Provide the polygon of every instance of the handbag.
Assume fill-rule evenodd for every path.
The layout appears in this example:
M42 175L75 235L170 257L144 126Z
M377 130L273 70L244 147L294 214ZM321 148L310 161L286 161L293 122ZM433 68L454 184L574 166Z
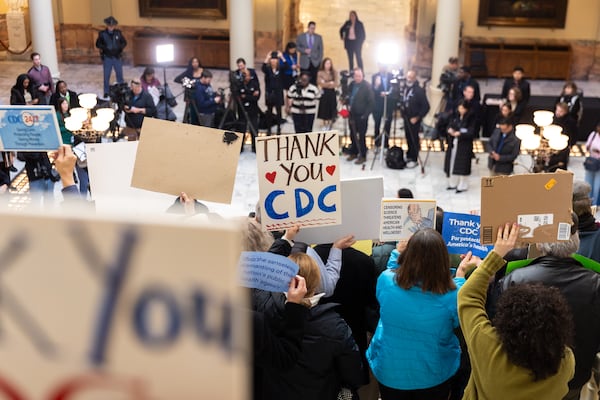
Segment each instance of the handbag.
M583 165L585 170L588 171L592 172L596 172L600 171L600 159L591 157L589 157L589 156L585 158Z

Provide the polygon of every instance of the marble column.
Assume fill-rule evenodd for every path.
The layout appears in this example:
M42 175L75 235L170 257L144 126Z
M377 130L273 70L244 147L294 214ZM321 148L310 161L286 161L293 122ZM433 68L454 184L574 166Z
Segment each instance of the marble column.
M58 65L57 52L52 2L48 0L29 0L30 23L31 29L33 51L40 53L42 62L44 65L48 66L52 74L53 78L60 78L60 73Z
M240 57L245 59L248 66L254 68L254 9L253 0L235 0L235 6L232 5L233 1L230 1L231 6L229 7L230 21L230 63L231 69L237 69L235 60Z
M439 79L442 69L447 63L449 58L453 56L458 56L459 50L459 45L461 5L461 0L438 0L437 5L435 39L433 51L431 82L428 92L428 95L431 106L430 112L426 119L426 123L432 119L434 113L439 112L438 107L443 96L442 90L438 89Z

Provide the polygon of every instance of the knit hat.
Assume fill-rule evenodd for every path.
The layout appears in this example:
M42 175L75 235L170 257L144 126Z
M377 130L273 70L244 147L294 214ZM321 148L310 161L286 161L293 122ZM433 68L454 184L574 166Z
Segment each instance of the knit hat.
M591 200L590 196L591 190L591 186L587 182L579 180L575 180L573 184L573 188L572 203L573 211L579 216L587 212L590 213L591 211Z

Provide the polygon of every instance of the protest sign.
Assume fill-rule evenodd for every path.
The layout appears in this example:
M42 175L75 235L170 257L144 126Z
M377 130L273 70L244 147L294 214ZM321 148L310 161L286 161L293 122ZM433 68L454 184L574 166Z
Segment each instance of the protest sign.
M2 273L0 319L0 398L27 400L116 399L247 399L250 392L247 365L248 338L245 291L238 286L237 264L240 252L240 232L223 222L218 225L177 225L164 221L159 223L105 220L97 218L70 218L47 216L2 214L3 229L0 233Z
M456 213L444 212L444 216L442 232L443 237L450 254L464 254L469 251L472 251L473 255L484 258L492 248L494 246L485 246L480 244L480 216L476 215Z
M298 265L286 257L272 253L266 252L242 252L240 259L240 265L242 286L249 288L253 288L275 292L287 292L291 279L297 274L299 269Z
M482 244L493 244L496 239L498 227L508 222L517 222L520 226L520 240L529 243L548 243L569 240L572 221L571 213L572 201L573 172L559 170L554 173L524 174L519 175L486 177L482 178L481 191L481 224L480 239Z
M262 137L256 139L258 178L261 209L261 223L268 230L281 230L298 223L304 228L338 224L342 222L339 170L339 141L337 131Z
M145 118L142 126L131 183L131 186L152 191L177 195L183 192L196 199L230 204L237 168L241 143L241 135L233 132L151 118Z
M50 106L0 106L0 151L30 151L35 152L52 151L56 151L62 143L62 140L54 107Z
M340 183L342 203L342 224L332 226L321 226L306 230L302 228L296 236L295 240L312 244L331 243L347 234L353 234L357 240L367 239L365 240L377 239L379 235L380 217L380 205L384 190L383 177L375 177L371 178L361 178L342 180Z
M409 238L415 232L420 229L427 228L435 228L436 208L436 202L432 200L400 199L382 199L380 208L381 212L380 241L394 241Z

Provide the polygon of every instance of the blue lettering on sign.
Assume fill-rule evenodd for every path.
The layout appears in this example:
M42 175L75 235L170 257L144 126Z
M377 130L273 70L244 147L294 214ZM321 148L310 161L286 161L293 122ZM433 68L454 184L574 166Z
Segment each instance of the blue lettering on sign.
M295 191L296 216L298 218L299 218L309 213L313 209L314 205L314 199L311 193L306 190L298 187ZM302 201L301 194L305 195L308 201L307 205L304 208L302 205Z
M273 219L284 219L289 217L289 213L287 211L283 213L279 214L274 210L273 203L277 197L286 193L282 190L275 190L268 195L265 200L265 210L268 216Z
M336 205L334 204L330 206L327 206L324 202L325 198L328 194L336 191L336 185L330 185L323 189L323 190L318 197L318 207L324 212L335 212L336 210Z
M166 290L158 288L148 288L139 297L134 307L133 316L133 326L136 334L145 345L154 346L162 346L172 344L177 338L181 330L182 319L178 305L174 296ZM151 327L150 317L151 309L161 307L166 317L165 325L160 333L156 328Z

